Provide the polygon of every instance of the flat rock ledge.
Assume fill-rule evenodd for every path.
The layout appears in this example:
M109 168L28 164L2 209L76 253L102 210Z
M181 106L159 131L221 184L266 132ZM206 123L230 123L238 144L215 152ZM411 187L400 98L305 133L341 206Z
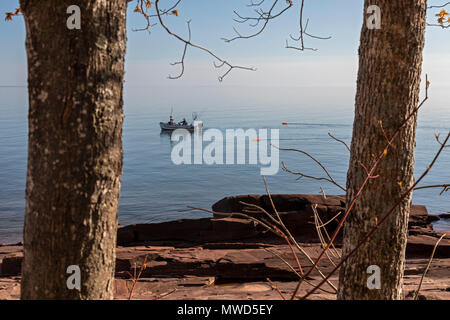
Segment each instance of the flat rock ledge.
M146 266L133 292L133 299L281 299L280 295L266 279L270 279L288 297L296 285L297 276L284 262L295 265L290 249L282 240L267 232L250 221L224 215L243 211L244 203L256 204L269 212L273 212L268 196L262 195L244 195L224 198L213 205L214 217L201 219L188 219L159 223L131 225L119 228L116 267L116 299L128 299L131 288L130 274L140 270L146 258ZM329 196L325 199L319 195L279 194L271 197L284 222L313 261L321 253L321 245L315 227L312 206L316 205L322 221L328 221L344 210L345 202L343 196ZM442 234L433 230L432 224L438 217L430 216L424 206L413 205L410 214L404 289L405 299L411 299L437 240ZM420 299L450 299L450 237L446 236L436 250L435 257L423 282ZM18 299L20 295L20 275L23 252L21 244L0 246L0 299ZM322 290L312 295L311 299L336 299L332 286L324 285ZM330 250L330 257L335 263L339 260L341 239L337 238L335 251ZM334 267L326 257L319 265L321 272L326 274ZM311 262L303 255L298 256L304 270L311 266ZM316 283L322 278L316 270L310 275L309 283ZM332 222L327 225L329 233L333 232L338 223ZM306 283L300 291L300 295L306 293L310 285ZM337 275L333 275L329 280L337 286ZM283 257L284 261L273 253Z

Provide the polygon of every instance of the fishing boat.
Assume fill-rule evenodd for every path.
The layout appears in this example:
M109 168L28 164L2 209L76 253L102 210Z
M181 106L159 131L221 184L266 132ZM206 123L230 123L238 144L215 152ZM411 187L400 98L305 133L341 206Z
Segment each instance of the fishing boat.
M187 123L185 118L183 122L175 123L175 121L174 123L172 113L169 120L169 122L160 122L160 124L161 130L166 131L173 131L179 129L184 129L190 131L202 130L203 125L202 121L198 120L198 115L194 112L192 116L193 120L191 124Z

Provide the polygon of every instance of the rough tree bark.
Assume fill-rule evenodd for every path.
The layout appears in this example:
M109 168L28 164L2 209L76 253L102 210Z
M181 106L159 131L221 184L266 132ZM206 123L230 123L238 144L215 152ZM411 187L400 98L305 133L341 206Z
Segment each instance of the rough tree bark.
M122 143L121 138L123 117L122 102L122 92L126 38L126 0L20 0L26 24L26 44L28 64L29 120L28 161L26 193L26 208L24 234L24 255L21 299L113 299L118 199L122 169ZM69 276L66 272L69 265L78 265L81 270L81 290L69 290L65 284ZM65 24L69 16L66 12L68 7L74 4L81 8L81 30L69 30Z
M381 10L381 29L368 29L364 23L361 34L355 113L350 162L347 179L347 203L353 198L367 175L359 162L370 168L377 156L382 153L387 142L380 127L379 120L390 137L406 118L418 105L426 13L426 0L365 0L365 14L369 5L378 5ZM401 299L407 232L407 223L409 214L411 197L407 197L367 243L360 248L341 268L340 273L338 299ZM413 184L416 117L413 117L402 131L391 149L381 162L374 174L380 177L369 182L344 225L344 234L343 255L347 254L390 209L400 198L401 192ZM367 288L367 268L371 265L378 265L381 270L381 290Z

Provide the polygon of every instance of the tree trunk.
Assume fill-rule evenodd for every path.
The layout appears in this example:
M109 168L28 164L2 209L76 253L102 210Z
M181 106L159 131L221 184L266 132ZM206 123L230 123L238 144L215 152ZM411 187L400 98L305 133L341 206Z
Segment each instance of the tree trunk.
M20 0L26 24L26 43L28 64L29 120L28 160L26 194L26 208L24 232L24 255L21 299L113 299L118 200L122 167L122 143L121 138L123 117L122 93L126 39L126 0L45 0ZM69 30L66 24L68 17L67 8L74 3L81 8L81 30ZM80 266L81 286L80 290L68 288L66 282L73 273L67 273L67 268L72 265Z
M369 5L377 5L381 10L381 29L367 29L365 21L362 29L359 53L359 64L353 133L350 161L347 179L347 204L354 197L367 175L361 164L370 169L376 159L383 151L387 143L380 125L380 119L387 136L391 137L396 130L418 105L424 36L426 21L426 0L365 0L365 14ZM411 198L410 194L395 210L368 242L361 247L341 268L340 273L338 299L402 299L402 290L408 220ZM344 225L343 255L349 253L356 245L399 200L402 192L413 184L415 136L417 119L415 115L406 125L387 154L381 161L374 174L380 177L370 180ZM372 273L367 273L367 268L372 265L380 266L381 289L369 289L366 282Z

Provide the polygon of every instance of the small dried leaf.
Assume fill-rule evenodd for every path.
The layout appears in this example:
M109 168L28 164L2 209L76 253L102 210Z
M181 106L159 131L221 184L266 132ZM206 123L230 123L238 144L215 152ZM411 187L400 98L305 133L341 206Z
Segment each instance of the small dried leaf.
M448 13L447 13L445 9L443 9L439 12L441 13L436 14L437 17L444 17L450 14Z
M12 21L12 16L15 14L12 12L7 12L6 15L5 21Z

